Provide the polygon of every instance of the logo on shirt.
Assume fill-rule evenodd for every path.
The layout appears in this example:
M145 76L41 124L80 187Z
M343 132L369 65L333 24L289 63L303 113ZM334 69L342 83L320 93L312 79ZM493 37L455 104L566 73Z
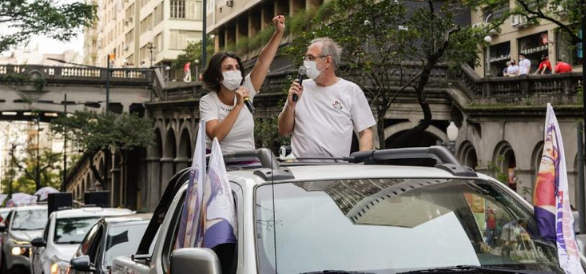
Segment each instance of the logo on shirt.
M334 108L338 110L342 110L343 109L343 105L338 101L337 100L332 104L333 108Z

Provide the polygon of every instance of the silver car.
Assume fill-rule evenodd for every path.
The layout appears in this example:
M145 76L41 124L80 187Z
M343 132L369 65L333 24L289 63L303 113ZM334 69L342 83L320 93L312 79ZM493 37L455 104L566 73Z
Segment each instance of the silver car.
M10 272L13 274L30 273L30 243L32 239L42 236L43 230L47 221L47 206L34 206L16 207L10 212L5 221L5 226L0 228L0 232L3 232L2 243L2 249L0 253L1 259L1 267L2 273Z

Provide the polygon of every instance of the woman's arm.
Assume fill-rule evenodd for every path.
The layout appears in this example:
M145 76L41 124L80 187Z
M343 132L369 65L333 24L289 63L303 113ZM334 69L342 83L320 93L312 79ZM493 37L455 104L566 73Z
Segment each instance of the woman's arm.
M276 54L285 29L285 17L282 15L278 15L272 19L275 28L275 32L266 46L261 51L254 67L250 75L252 84L256 92L260 92L260 89L268 73L269 68Z
M235 91L237 95L237 103L226 117L221 121L215 119L206 121L206 132L207 136L211 139L217 138L219 142L222 142L229 133L235 124L240 112L244 106L243 97L248 96L248 92L245 88L241 87Z

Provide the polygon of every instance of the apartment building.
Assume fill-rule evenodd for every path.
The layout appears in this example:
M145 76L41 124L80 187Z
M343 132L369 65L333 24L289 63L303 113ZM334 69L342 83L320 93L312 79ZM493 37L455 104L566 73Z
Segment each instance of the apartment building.
M144 66L160 66L170 64L185 48L189 42L197 42L202 38L203 0L86 0L98 2L98 19L95 28L86 29L86 42L84 46L85 56L89 55L86 65L93 61L95 66L106 66L108 55L112 56L111 64L115 67L139 67L144 62ZM90 58L95 53L96 58ZM92 47L95 41L96 48Z
M249 50L247 54L242 55L244 60L250 59L257 55L262 44L260 43L248 43L257 36L262 35L261 32L271 26L273 17L280 14L290 17L299 12L318 7L333 0L209 0L207 7L207 33L213 35L216 51L223 50L231 50L242 47L244 43ZM272 32L266 34L272 36Z
M573 66L573 71L577 72L582 71L583 63L583 55L581 50L570 43L568 34L560 30L558 26L548 21L542 20L537 24L533 24L527 21L525 17L513 15L506 19L500 28L500 32L496 32L490 33L491 41L487 51L486 47L481 55L482 65L476 68L476 72L483 77L488 74L491 76L502 76L502 70L506 67L506 62L512 59L518 61L519 54L524 54L531 62L531 73L535 72L540 62L542 55L548 55L552 66L555 66L556 60L559 58ZM496 20L511 9L515 8L516 3L515 0L510 0L508 4L492 10L484 9L479 9L472 12L472 21L473 25L479 25ZM560 11L563 16L563 10Z

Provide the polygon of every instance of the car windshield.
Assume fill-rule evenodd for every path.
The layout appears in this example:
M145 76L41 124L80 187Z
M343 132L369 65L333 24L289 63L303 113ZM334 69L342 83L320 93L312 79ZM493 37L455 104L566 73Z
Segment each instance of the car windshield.
M149 221L143 221L141 222L132 222L112 225L108 231L108 235L106 241L106 251L105 251L103 264L105 269L111 266L114 258L118 256L129 256L136 253L139 243L143 236Z
M79 218L61 218L56 220L54 235L54 240L55 244L77 244L81 243L84 237L93 224L94 224L98 221L100 217L81 217Z
M15 215L11 224L11 230L40 230L44 229L44 227L47 221L47 209L33 209L29 210L20 210L15 212Z
M260 186L256 191L256 234L260 273L323 273L327 270L350 271L373 273L399 273L405 271L464 265L559 272L563 273L559 267L555 245L539 237L532 213L516 199L494 183L480 180L434 179L364 179L360 180L347 180L286 183Z

